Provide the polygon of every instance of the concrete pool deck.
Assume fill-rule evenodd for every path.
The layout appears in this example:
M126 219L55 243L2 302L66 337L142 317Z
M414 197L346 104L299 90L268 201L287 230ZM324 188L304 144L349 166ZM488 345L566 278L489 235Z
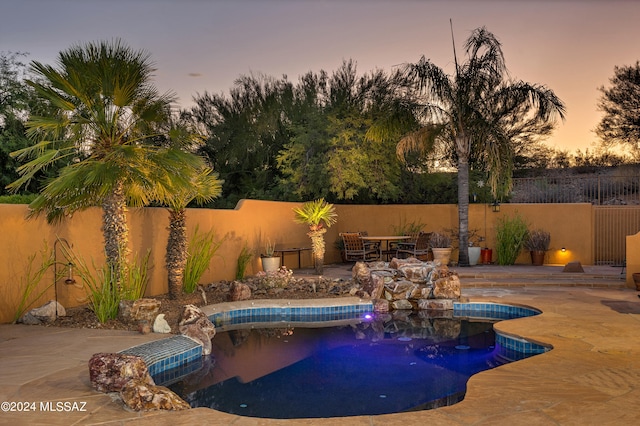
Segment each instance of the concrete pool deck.
M420 424L443 425L533 425L544 424L579 425L592 424L603 425L634 424L640 416L640 301L635 290L623 288L619 267L585 267L585 274L573 274L569 283L566 276L556 276L559 268L504 267L482 266L460 270L464 296L470 300L529 305L544 311L538 316L500 322L495 327L502 332L525 337L530 340L552 345L554 349L547 353L481 373L471 378L464 402L433 410L386 415L323 419L277 420L241 417L200 408L186 411L137 413L127 411L108 395L93 391L89 382L87 360L96 352L115 352L166 336L118 331L62 328L18 325L0 325L0 402L36 404L32 412L0 412L0 424L59 425L88 424L127 425L191 425L195 424L238 425L407 425ZM349 276L348 268L328 267L325 276ZM491 286L493 280L502 280L503 286Z

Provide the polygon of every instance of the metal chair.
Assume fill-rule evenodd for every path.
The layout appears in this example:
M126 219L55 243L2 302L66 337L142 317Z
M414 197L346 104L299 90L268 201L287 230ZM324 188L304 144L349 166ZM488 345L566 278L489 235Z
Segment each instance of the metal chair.
M429 260L431 248L429 242L432 233L424 232L420 232L415 242L399 242L396 252L396 258L412 257L410 256L423 260Z
M345 260L350 261L367 261L379 259L379 250L372 248L366 247L359 233L341 233L340 235L343 239L345 254Z

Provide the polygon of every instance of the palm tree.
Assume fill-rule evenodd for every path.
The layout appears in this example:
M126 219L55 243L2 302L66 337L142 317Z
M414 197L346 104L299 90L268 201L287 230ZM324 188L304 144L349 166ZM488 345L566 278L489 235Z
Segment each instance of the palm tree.
M464 248L468 246L469 173L470 164L485 166L493 194L497 198L509 191L511 186L512 158L512 144L530 140L550 133L554 126L556 117L564 118L564 104L551 90L543 86L509 79L500 44L494 36L483 27L473 31L465 45L467 61L459 65L454 48L455 75L450 76L423 56L417 63L405 65L404 70L408 88L416 95L415 110L422 123L421 127L401 138L397 146L397 153L402 160L407 152L449 152L458 171L459 261L460 265L468 265L468 253Z
M311 239L316 274L321 275L323 271L325 248L324 234L330 226L336 222L336 215L334 205L326 203L324 198L304 203L301 208L294 208L295 217L295 221L309 226L309 231L307 234Z
M222 181L218 179L218 175L213 173L211 168L204 167L198 173L194 174L191 188L175 192L171 198L167 200L169 213L169 234L166 253L166 266L168 273L168 280L169 296L175 300L182 292L185 267L187 260L186 207L193 200L203 203L213 200L221 194Z
M161 136L171 113L170 106L175 97L170 93L159 94L150 81L154 68L147 53L130 49L119 40L74 46L59 54L57 68L32 61L31 68L37 79L28 83L53 106L55 111L45 116L31 116L27 124L29 136L37 141L33 146L12 153L12 155L28 162L19 168L20 178L8 186L15 190L29 182L37 172L61 161L69 161L57 176L48 181L39 195L31 204L32 214L46 213L49 221L60 220L76 211L92 206L101 205L103 210L103 232L107 262L120 278L128 248L128 227L126 219L127 206L144 206L161 194L168 194L190 183L190 172L200 164L198 157L180 150L154 145L153 140Z

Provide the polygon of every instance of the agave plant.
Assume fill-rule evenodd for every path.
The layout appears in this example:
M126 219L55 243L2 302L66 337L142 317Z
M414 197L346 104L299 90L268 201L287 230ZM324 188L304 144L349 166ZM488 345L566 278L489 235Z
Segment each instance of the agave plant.
M295 217L295 221L309 226L309 232L306 234L311 238L313 255L315 264L315 270L316 274L321 275L323 271L325 248L324 234L330 226L336 222L337 215L334 206L321 199L305 203L299 208L294 208Z

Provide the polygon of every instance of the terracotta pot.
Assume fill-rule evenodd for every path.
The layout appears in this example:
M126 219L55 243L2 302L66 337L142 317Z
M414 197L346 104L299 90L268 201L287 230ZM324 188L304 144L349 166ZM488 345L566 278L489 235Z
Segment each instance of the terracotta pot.
M632 274L635 285L637 291L640 291L640 273L634 273Z
M452 248L432 248L433 255L434 259L434 262L438 262L442 265L448 265L450 260L450 256L452 251Z
M544 260L546 252L544 251L538 250L534 250L530 252L532 263L532 265L537 266L541 266L544 264Z
M481 248L481 260L482 264L488 264L492 263L492 249L487 248L483 248L482 250Z

